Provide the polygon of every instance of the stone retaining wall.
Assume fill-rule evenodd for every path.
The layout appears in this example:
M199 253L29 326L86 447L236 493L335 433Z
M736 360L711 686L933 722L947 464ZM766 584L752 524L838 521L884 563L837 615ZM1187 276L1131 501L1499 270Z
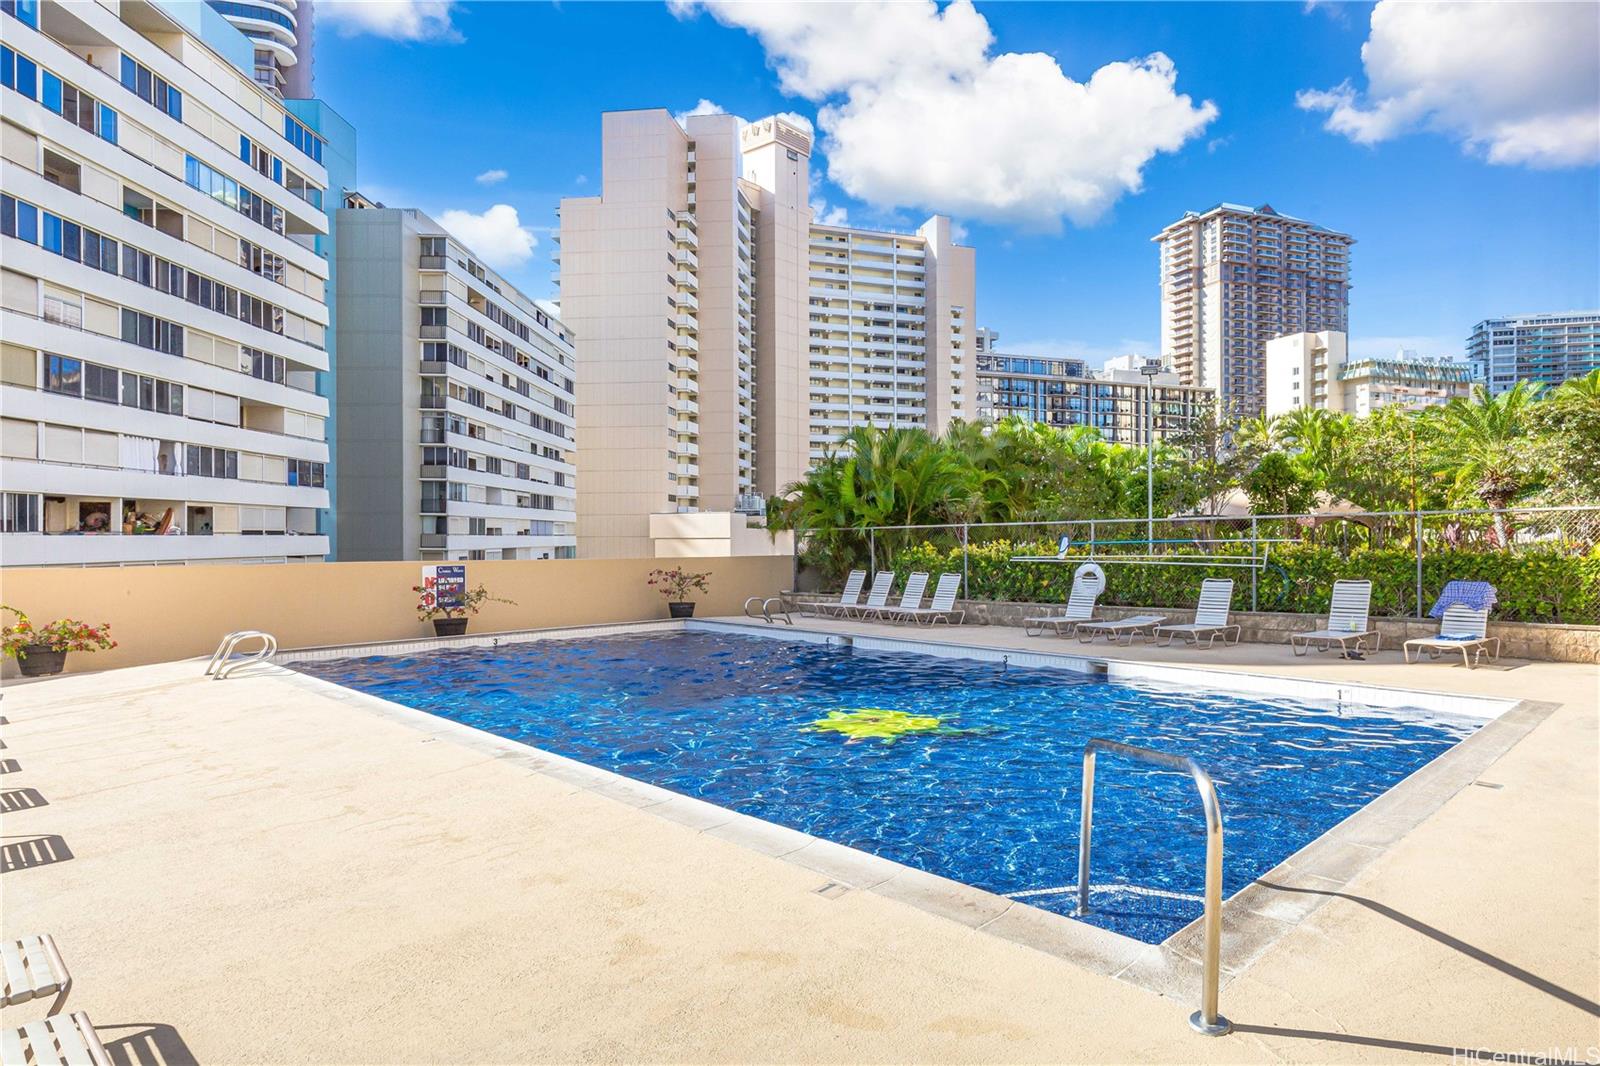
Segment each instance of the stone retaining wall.
M1504 657L1540 661L1600 663L1600 627L1508 622L1491 622L1488 635L1501 638L1501 653ZM1290 633L1318 628L1323 616L1278 612L1235 612L1230 620L1242 626L1241 640L1269 644L1287 644ZM957 605L966 612L965 623L1020 627L1024 618L1046 611L1047 605L1017 602L961 600ZM1438 624L1433 619L1373 618L1384 649L1398 650L1405 640L1437 634ZM1098 605L1096 616L1113 620L1140 614L1160 614L1175 624L1193 621L1193 609ZM838 598L800 593L791 598L802 602L825 601Z

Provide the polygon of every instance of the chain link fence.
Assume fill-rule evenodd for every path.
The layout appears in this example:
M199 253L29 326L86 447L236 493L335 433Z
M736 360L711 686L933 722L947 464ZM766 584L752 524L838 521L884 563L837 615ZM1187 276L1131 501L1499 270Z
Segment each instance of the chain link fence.
M1486 580L1497 586L1496 618L1511 621L1600 624L1600 506L1480 510L1197 516L898 526L812 531L797 536L797 589L836 588L850 569L962 573L965 599L1062 603L1077 565L1092 560L1108 568L1107 603L1133 606L1192 607L1205 577L1234 578L1234 609L1325 613L1334 579L1365 578L1374 582L1373 613L1396 617L1422 617L1449 579Z

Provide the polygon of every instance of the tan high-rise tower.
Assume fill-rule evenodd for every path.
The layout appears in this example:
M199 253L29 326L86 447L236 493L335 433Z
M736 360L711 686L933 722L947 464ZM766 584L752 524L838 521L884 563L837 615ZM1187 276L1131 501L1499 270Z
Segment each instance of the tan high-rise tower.
M776 116L745 124L728 115L687 116L681 124L664 110L609 112L603 116L602 194L562 200L559 242L561 317L577 336L578 358L586 369L578 384L579 556L646 556L652 553L649 515L691 511L760 511L763 498L784 491L853 424L943 427L967 411L975 301L974 252L953 242L950 220L936 215L915 234L814 225L809 204L811 134L806 127Z

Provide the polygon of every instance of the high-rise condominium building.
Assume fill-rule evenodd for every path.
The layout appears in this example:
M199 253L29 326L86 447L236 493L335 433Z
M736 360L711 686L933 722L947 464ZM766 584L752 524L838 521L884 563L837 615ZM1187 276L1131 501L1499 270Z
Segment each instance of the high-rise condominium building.
M1520 379L1553 385L1600 369L1600 311L1572 311L1486 320L1477 324L1467 342L1467 353L1490 392L1496 394L1507 391Z
M474 253L419 210L379 208L355 194L336 215L337 343L337 445L341 475L336 507L341 560L400 560L529 559L573 557L576 541L574 435L575 356L571 339L562 323L480 262Z
M1014 416L1060 428L1087 425L1113 443L1143 446L1153 433L1158 442L1183 432L1214 398L1214 391L1203 387L1182 385L1175 374L1165 369L1151 380L1139 371L1143 359L1123 356L1094 373L1083 360L1074 358L1041 358L995 351L999 335L984 329L985 350L976 355L975 417L991 422Z
M256 81L277 97L308 98L312 93L314 0L205 0L208 4L250 40L253 50L253 70Z
M760 509L761 500L801 478L822 447L854 423L921 425L939 429L962 410L968 332L975 305L972 250L953 244L948 219L935 218L913 235L813 224L809 201L810 131L775 117L744 125L730 115L689 116L681 124L664 110L608 112L602 118L602 194L562 200L559 263L562 319L575 330L584 371L579 397L580 548L583 555L648 555L650 513Z
M1267 205L1255 209L1223 203L1201 212L1188 212L1152 239L1160 246L1161 352L1185 384L1215 388L1221 404L1237 417L1259 414L1265 405L1265 343L1274 337L1301 332L1345 331L1348 326L1349 253L1352 237L1277 212Z
M1267 398L1265 413L1272 417L1302 408L1321 409L1363 417L1392 404L1414 409L1446 404L1453 398L1467 396L1476 377L1470 364L1456 360L1420 357L1415 351L1402 349L1394 357L1349 359L1346 334L1336 331L1291 334L1268 341L1266 348Z
M0 478L4 488L1 548L7 565L320 560L329 546L317 526L317 510L326 507L326 401L314 391L317 372L327 370L325 264L311 247L328 226L320 202L327 179L311 134L292 119L279 101L159 5L18 2L4 4L3 121L0 125L0 228L3 232Z

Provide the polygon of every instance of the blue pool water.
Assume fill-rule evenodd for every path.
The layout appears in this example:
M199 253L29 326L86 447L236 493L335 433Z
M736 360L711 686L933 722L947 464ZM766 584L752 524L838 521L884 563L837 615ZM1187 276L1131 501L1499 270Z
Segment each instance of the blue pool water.
M1166 685L1111 683L1066 671L691 631L302 663L299 669L334 682L741 812L1068 915L1074 912L1082 749L1095 736L1193 756L1216 779L1225 819L1225 893L1235 892L1476 729L1480 721L1428 712L1325 705ZM1188 776L1102 754L1098 771L1092 905L1086 920L1155 944L1200 915L1204 843L1198 794ZM804 728L835 710L891 709L939 719L945 733L909 733L889 743Z

